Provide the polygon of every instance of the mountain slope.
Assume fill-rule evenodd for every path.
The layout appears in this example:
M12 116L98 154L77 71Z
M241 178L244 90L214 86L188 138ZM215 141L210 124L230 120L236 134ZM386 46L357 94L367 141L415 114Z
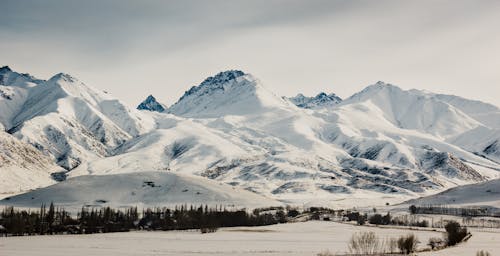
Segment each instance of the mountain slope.
M405 91L395 86L379 82L337 104L327 95L321 94L307 102L310 109L302 108L268 90L258 79L241 71L229 70L206 79L199 85L191 88L173 105L164 112L142 111L127 108L117 100L82 83L69 75L59 74L45 82L10 73L16 84L3 86L10 90L0 102L11 107L13 115L4 115L2 120L11 127L7 129L15 136L52 156L58 164L70 170L67 174L70 178L87 175L126 175L151 171L200 176L286 202L296 204L345 203L347 198L356 202L381 204L436 193L451 187L478 182L498 177L500 168L494 157L497 151L495 130L465 112L473 108L468 105L439 99L435 94L414 90Z
M14 137L0 130L0 194L20 193L19 192L46 186L53 184L55 181L50 174L62 171L62 169L53 163L51 159L30 145L22 142L18 140Z
M107 206L116 207L126 207L131 206L146 207L192 205L202 205L236 207L251 207L278 206L282 204L271 199L260 196L250 192L206 179L197 177L164 172L142 172L140 173L120 174L100 176L94 175L76 177L54 185L24 194L11 197L0 201L0 205L11 205L21 207L38 207L43 203L48 204L52 202L69 210L78 210L84 205L95 207Z
M450 189L437 194L426 197L410 200L405 204L426 205L432 205L461 206L478 206L495 207L496 211L500 211L500 180L498 179L493 180L481 183L462 186Z
M465 113L476 120L480 122L484 125L488 127L496 129L500 129L500 108L491 104L486 103L479 101L466 99L461 97L451 95L439 94L434 94L434 97L451 105Z
M200 86L192 88L176 103L168 111L179 116L160 114L155 115L157 126L156 130L128 141L121 146L118 155L80 166L69 174L73 176L89 174L105 174L133 172L143 169L167 170L203 176L288 202L299 202L326 201L333 198L375 198L379 197L402 198L430 194L454 186L476 182L496 177L495 163L448 143L440 136L428 134L426 129L413 129L395 125L394 117L405 117L393 103L393 112L388 115L387 110L371 101L378 97L379 93L367 93L365 98L310 112L297 107L267 91L261 84L250 75L237 71L226 71L205 80ZM453 120L452 126L460 128L464 114L447 103L430 100L438 109L446 109L441 113L430 113L437 119ZM384 99L397 99L402 94L408 101L418 101L421 94L416 91L405 92L397 87L385 93ZM446 134L448 127L438 127L433 131ZM465 120L475 125L481 125L465 115ZM476 171L476 166L487 166Z
M241 71L233 70L219 73L213 77L206 78L200 85L193 87L189 90L173 105L167 111L177 116L203 118L214 118L226 115L240 115L253 114L266 111L267 109L277 107L284 107L289 104L282 99L269 91L260 85L259 81L249 74L246 74Z
M341 105L347 105L366 102L372 104L383 112L385 118L395 126L405 129L413 129L443 138L447 138L452 137L482 125L480 123L458 109L447 103L439 100L421 91L415 90L405 91L393 85L381 82L377 82L376 84L369 86L360 92L355 94L344 101Z
M59 165L69 170L90 159L108 156L112 154L114 148L131 138L152 129L155 125L152 118L135 110L131 110L122 103L106 94L86 85L66 74L57 74L47 81L40 80L5 69L2 75L4 84L1 89L10 93L8 98L0 98L0 106L5 107L6 111L0 114L2 122L8 132L52 156Z

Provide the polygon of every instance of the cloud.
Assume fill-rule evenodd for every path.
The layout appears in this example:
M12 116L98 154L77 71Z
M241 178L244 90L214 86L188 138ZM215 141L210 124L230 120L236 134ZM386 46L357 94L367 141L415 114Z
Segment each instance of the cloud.
M187 88L198 83L205 77L223 69L240 68L257 76L271 89L280 94L293 95L300 91L311 95L323 90L335 92L345 97L367 85L379 80L395 83L405 88L426 89L481 99L500 105L500 74L495 70L500 64L500 33L497 14L500 10L499 1L241 1L93 1L17 1L3 0L0 18L0 60L23 72L31 72L44 78L61 71L71 73L88 83L108 91L134 105L150 92L169 103L175 101Z

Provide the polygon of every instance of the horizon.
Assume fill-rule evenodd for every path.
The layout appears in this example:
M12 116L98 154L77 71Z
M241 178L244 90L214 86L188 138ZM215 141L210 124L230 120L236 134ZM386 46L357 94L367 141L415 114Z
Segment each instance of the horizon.
M496 71L500 63L500 33L496 15L500 9L500 3L496 1L439 1L435 2L419 1L316 1L236 1L228 3L221 1L150 1L143 3L128 1L94 1L88 2L62 1L5 1L3 5L5 12L0 18L0 59L15 70L29 73L37 77L47 77L60 72L68 73L95 87L109 92L132 107L151 94L167 105L173 104L186 89L223 70L238 69L254 74L268 88L278 94L290 97L300 93L313 96L321 92L334 93L342 98L346 98L365 87L380 80L397 85L403 89L419 89L477 100L500 106L500 74Z

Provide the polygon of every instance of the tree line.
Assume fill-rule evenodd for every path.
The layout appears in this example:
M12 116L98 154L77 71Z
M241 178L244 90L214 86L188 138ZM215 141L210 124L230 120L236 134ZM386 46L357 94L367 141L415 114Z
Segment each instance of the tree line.
M228 210L222 207L211 208L207 206L191 206L183 205L172 208L148 208L139 213L137 207L132 207L124 209L114 209L109 207L89 209L83 206L74 217L62 208L56 207L51 203L48 208L43 204L39 210L22 210L11 207L4 208L0 214L0 234L17 236L28 235L67 234L84 234L114 232L124 232L134 230L176 230L199 229L203 232L213 232L220 227L249 226L256 226L269 225L287 222L287 215L283 208L269 209L256 209L250 213L245 210Z
M496 211L492 211L485 207L450 207L442 205L420 205L422 206L411 205L409 208L410 213L415 214L432 214L447 215L467 217L500 217L500 212Z

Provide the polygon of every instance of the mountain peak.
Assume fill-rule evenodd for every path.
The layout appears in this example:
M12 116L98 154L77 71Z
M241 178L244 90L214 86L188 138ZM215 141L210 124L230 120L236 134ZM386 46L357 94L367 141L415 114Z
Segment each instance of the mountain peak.
M231 70L218 73L212 77L207 78L200 84L191 88L174 104L167 111L176 115L188 117L219 117L225 115L237 115L252 114L261 111L265 111L271 107L284 106L285 101L268 90L261 85L259 80L255 78L251 75L238 70Z
M160 103L158 102L154 96L150 95L143 101L137 107L138 110L146 110L150 111L161 112L165 111L165 107Z
M301 93L298 94L294 97L288 98L292 103L301 108L305 108L309 109L327 107L336 105L343 101L342 100L342 99L335 94L334 93L328 94L324 92L320 92L314 97L309 97L305 96Z
M49 79L49 81L55 81L62 80L68 82L75 82L77 79L70 75L65 73L58 73Z
M197 86L193 86L187 91L185 93L179 100L180 101L186 97L190 95L196 94L201 91L203 95L210 91L217 90L225 90L224 85L234 80L239 77L246 75L245 73L239 70L229 70L220 72L214 76L208 77L201 83Z
M8 66L4 66L0 68L0 73L12 72L12 69Z
M246 74L242 71L238 70L226 70L228 71L224 71L220 72L214 76L206 78L200 85L200 86L212 84L222 84L241 76L245 75Z
M15 71L14 71L7 65L0 68L0 84L8 86L23 86L27 84L25 83L33 83L37 84L43 82L43 80L38 79L26 73L19 73Z

